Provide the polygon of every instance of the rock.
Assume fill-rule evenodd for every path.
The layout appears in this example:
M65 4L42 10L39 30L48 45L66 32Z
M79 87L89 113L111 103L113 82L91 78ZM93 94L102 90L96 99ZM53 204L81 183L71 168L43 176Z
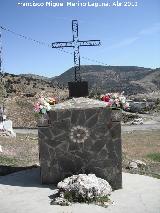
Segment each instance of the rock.
M16 133L5 130L4 131L0 131L0 136L5 137L16 137Z
M138 166L136 162L132 161L133 162L130 162L128 167L130 168L128 169L138 169Z
M0 144L0 152L2 153L3 152L2 147Z
M146 167L146 163L142 162L144 161L138 160L134 160L130 162L129 161L129 166L127 168L131 169L135 169L142 168Z
M136 163L137 163L138 167L142 168L146 167L146 163L142 162L144 161L138 160L133 161Z
M41 163L37 162L32 166L35 167L39 167L41 165L39 164Z

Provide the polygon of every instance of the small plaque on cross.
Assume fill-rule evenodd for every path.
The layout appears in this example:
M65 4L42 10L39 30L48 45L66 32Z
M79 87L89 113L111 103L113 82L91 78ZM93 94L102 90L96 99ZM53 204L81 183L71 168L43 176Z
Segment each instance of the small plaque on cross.
M72 26L73 40L68 42L58 42L52 43L52 48L59 48L70 47L74 48L74 59L75 77L75 82L68 82L69 90L69 97L83 97L88 96L88 82L84 81L81 81L80 70L80 58L79 47L82 46L99 46L100 44L100 40L94 40L80 41L78 35L78 22L77 20L73 20L72 22Z

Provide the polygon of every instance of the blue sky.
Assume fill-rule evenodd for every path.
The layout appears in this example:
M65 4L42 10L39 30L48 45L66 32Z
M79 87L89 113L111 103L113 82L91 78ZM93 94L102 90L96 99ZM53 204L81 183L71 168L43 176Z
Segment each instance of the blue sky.
M66 7L67 0L52 0L53 3L58 2L64 2L65 7L26 7L18 6L18 2L23 3L34 3L29 0L24 1L12 0L0 0L0 25L10 29L18 33L23 34L37 40L50 44L57 41L72 41L72 34L71 25L73 19L77 19L79 23L79 40L100 39L102 44L100 47L80 47L81 64L85 65L90 64L100 64L98 63L86 60L81 57L87 57L91 59L96 60L109 65L121 65L125 66L129 65L147 67L153 68L160 67L160 0L139 0L130 2L137 2L139 6L131 7L93 7ZM62 73L74 65L73 60L73 55L62 52L48 47L44 45L39 45L31 41L25 40L6 31L2 31L3 43L3 67L6 72L18 74L23 73L30 73L52 77ZM107 0L79 0L79 2L92 2L107 3ZM52 1L41 0L35 1L35 3L39 2L43 3ZM64 49L70 53L74 52L72 48ZM112 3L118 1L109 0ZM126 2L121 0L117 2Z

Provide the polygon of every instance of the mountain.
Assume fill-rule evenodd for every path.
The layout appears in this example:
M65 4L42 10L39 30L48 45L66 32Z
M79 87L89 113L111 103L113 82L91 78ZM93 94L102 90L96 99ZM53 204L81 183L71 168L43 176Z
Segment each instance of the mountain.
M97 91L101 93L108 92L125 91L125 94L132 95L130 94L145 93L160 90L160 68L154 69L147 68L134 66L105 66L93 65L89 65L87 66L81 66L81 76L82 80L84 80L88 81L90 90L93 91ZM69 81L73 81L74 79L74 68L71 68L59 76L51 80L53 81L51 82L64 84L65 87Z
M34 74L28 73L30 74L20 74L19 76L28 78L37 79L41 79L46 81L50 81L51 80L47 77Z
M52 82L49 78L41 76L30 74L24 74L16 75L8 73L4 73L3 76L3 80L5 89L7 96L24 95L29 96L29 93L31 97L35 96L37 93L37 95L45 91L45 93L57 93L61 91L61 90L65 90L61 84L56 83Z
M59 100L65 100L68 96L68 92L67 85L68 81L74 81L74 68L72 68L60 75L53 78L46 78L46 77L29 74L13 75L15 74L4 73L3 79L4 85L1 85L1 80L0 83L0 106L1 104L3 95L2 90L3 86L5 87L5 97L4 101L5 109L7 117L13 121L13 127L35 127L37 123L36 120L37 118L33 110L35 101L36 103L41 94L46 97L50 96L55 97ZM121 91L125 91L125 94L133 95L133 98L137 97L141 99L146 98L156 98L160 97L160 68L156 69L152 69L140 67L132 66L103 66L93 65L91 66L81 66L81 72L82 80L87 80L89 83L90 92L94 94L94 92L102 94L108 92L114 91L118 92ZM144 93L145 97L141 94Z
M34 111L34 103L36 103L39 97L42 95L45 97L55 97L59 100L64 99L69 96L68 95L68 90L64 88L59 84L53 82L48 78L37 76L30 74L20 75L16 75L7 73L3 73L3 83L2 85L0 80L0 106L3 103L5 107L5 112L7 116L7 119L11 119L13 122L13 126L16 127L36 127L37 123L37 117ZM2 89L4 86L4 90ZM5 96L5 98L1 97Z

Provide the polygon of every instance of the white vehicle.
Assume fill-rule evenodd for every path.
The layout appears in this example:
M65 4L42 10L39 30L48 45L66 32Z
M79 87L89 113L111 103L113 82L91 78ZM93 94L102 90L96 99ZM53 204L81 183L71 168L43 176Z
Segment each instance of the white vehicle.
M137 118L135 119L130 123L134 125L140 125L138 124L142 125L143 123L143 119L141 118Z

